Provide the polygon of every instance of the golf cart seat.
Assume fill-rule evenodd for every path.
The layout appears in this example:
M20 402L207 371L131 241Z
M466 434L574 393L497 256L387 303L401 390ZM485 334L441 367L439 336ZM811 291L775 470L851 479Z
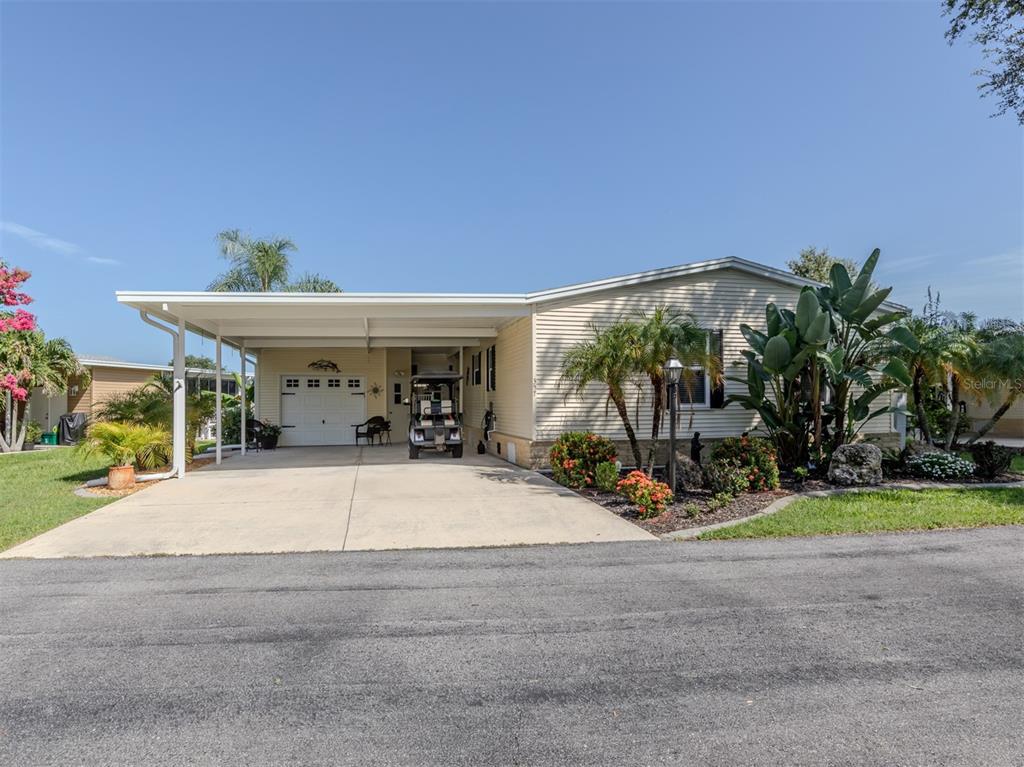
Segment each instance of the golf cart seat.
M421 402L421 414L424 416L445 415L449 415L453 413L453 404L452 400L439 400L437 401L425 400Z

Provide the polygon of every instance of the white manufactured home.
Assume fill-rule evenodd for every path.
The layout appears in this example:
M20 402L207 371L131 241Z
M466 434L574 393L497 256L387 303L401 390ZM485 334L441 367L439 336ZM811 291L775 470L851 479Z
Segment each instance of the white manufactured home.
M281 447L355 444L355 425L377 415L392 422L392 432L404 440L408 419L409 380L414 373L456 372L461 380L461 401L470 450L482 440L485 411L493 412L494 424L485 449L521 466L543 466L550 443L564 430L591 430L624 442L622 424L597 384L580 398L560 387L560 364L565 351L591 333L591 324L608 324L634 312L666 304L693 315L721 346L725 372L738 371L746 345L739 330L741 322L762 328L766 303L794 307L801 288L814 283L778 269L737 258L723 258L523 294L371 293L302 294L294 293L117 292L118 302L139 310L144 320L174 335L176 358L184 358L184 329L216 339L218 351L225 342L256 363L255 418L282 425ZM757 428L756 414L724 403L736 383L717 389L705 384L682 406L684 435L692 417L693 429L710 439L732 436ZM637 435L650 434L652 409L638 389L630 408L638 414ZM891 416L873 420L865 430L883 436L894 431Z

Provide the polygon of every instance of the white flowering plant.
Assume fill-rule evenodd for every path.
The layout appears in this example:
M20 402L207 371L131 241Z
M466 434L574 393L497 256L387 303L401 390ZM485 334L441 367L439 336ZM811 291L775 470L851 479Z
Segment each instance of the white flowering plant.
M912 455L906 462L906 469L909 474L915 477L941 481L947 481L963 479L973 475L975 470L974 463L949 453L939 452Z

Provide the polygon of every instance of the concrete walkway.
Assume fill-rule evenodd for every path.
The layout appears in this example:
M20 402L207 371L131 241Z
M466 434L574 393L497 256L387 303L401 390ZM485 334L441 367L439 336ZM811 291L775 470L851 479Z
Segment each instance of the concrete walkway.
M459 460L432 454L411 462L404 447L344 447L294 448L237 456L189 474L185 479L161 482L1 553L0 557L75 557L177 554L256 553L467 547L657 539L643 530L541 476L488 456L471 455Z

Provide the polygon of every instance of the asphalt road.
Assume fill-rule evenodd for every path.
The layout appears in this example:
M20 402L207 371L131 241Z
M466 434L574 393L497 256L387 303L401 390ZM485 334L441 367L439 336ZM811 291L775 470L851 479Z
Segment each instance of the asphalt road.
M791 764L1024 765L1024 647L1022 641L1024 527L972 531L759 542L637 543L485 550L0 562L0 764L504 765Z

